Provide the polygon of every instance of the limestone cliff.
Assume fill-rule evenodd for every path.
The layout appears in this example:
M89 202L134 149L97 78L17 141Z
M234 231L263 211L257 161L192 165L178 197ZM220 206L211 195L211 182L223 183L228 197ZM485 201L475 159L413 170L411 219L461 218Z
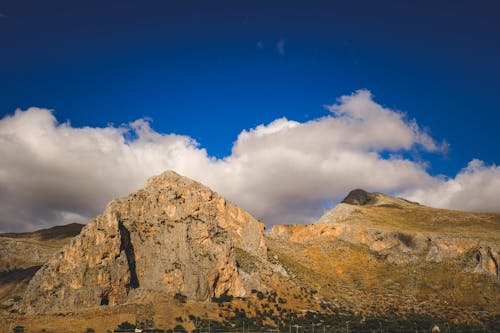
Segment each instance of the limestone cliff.
M46 312L119 304L140 300L154 294L182 294L191 300L206 301L225 293L235 296L245 296L250 292L251 284L259 283L258 276L241 272L237 265L235 252L237 248L260 260L265 260L267 250L263 236L264 225L254 219L247 213L208 188L192 180L170 171L149 179L145 188L123 198L113 200L107 206L103 214L98 216L82 230L81 234L73 239L70 244L45 264L31 280L24 297L23 309L29 313Z

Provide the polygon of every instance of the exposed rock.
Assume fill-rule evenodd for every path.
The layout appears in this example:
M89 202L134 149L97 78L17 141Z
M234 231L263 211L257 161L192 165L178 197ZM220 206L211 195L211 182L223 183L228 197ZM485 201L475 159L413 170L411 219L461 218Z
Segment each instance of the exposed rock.
M474 250L470 252L472 255L469 260L468 266L466 270L473 273L486 274L491 276L497 279L500 279L499 272L499 266L500 254L498 250L488 245L484 244L479 244Z
M270 236L293 242L309 242L321 239L337 239L345 241L355 245L367 246L372 251L386 258L387 261L392 264L407 264L416 262L428 247L427 241L427 237L421 234L411 235L399 232L387 231L368 228L358 225L344 224L338 223L334 225L322 223L311 225L275 226L270 233Z
M429 250L426 256L426 260L432 262L439 262L465 256L467 252L474 248L478 246L478 241L476 240L464 238L438 237L431 236L433 237L429 237Z
M362 212L357 207L350 204L344 203L340 203L324 214L316 224L330 224L338 222L341 222L358 214Z
M361 206L371 204L375 202L376 198L375 194L371 193L368 192L361 189L355 189L350 192L347 197L343 199L341 203L343 203L353 205L359 205Z
M52 255L60 248L58 247L53 247L42 244L30 242L29 241L4 237L0 237L0 272L15 269L22 269L34 266L40 266L47 262Z
M392 221L383 222L384 228L371 224L374 219L397 217L393 212L394 207L401 209L411 207L420 213L424 211L432 216L442 214L440 210L434 210L404 199L391 197L378 193L371 193L361 190L353 190L344 201L323 215L316 224L306 225L280 225L274 226L270 233L271 237L293 242L304 243L315 241L321 239L338 239L356 245L365 246L379 256L385 259L389 264L404 265L415 263L421 259L436 263L458 259L468 263L464 271L488 275L498 278L498 264L499 260L498 247L494 244L480 243L479 239L465 236L438 235L428 232L419 232L390 227ZM370 207L359 207L369 203ZM386 217L383 213L392 212Z
M16 299L22 296L29 282L41 266L46 262L58 251L65 245L69 243L71 238L79 233L83 226L79 224L70 224L63 226L58 226L33 232L15 233L8 233L0 234L0 308L8 308L14 304Z
M249 214L201 184L170 171L149 179L145 188L123 198L116 199L109 203L103 214L98 216L62 251L41 268L31 281L25 294L23 307L28 313L67 310L104 305L114 305L142 299L149 294L162 293L174 294L179 292L192 300L206 301L225 293L235 296L245 296L259 282L245 274L243 279L235 260L235 247L240 249L261 260L265 260L267 250L263 235L264 225L252 218Z
M466 322L473 316L483 319L498 313L498 300L492 296L498 289L499 236L500 214L470 213L435 209L378 193L368 193L362 190L328 212L314 225L276 225L269 234L263 235L264 226L242 210L201 184L171 172L149 179L145 188L126 197L114 200L66 247L49 260L32 279L19 309L27 312L26 320L42 314L56 318L51 312L72 312L74 317L87 310L94 313L127 307L163 306L162 315L170 325L184 309L197 316L225 315L230 307L246 303L248 307L257 309L261 303L258 294L250 295L252 290L283 298L283 308L299 313L305 306L312 311L326 311L344 309L366 315L440 315ZM225 294L248 298L219 306L205 302ZM185 298L189 300L186 304L176 300ZM165 307L176 311L165 314Z
M40 266L47 262L52 255L61 248L68 243L71 238L78 235L84 225L78 224L70 224L63 226L58 226L33 232L15 233L6 233L0 234L0 271L16 269L23 269L36 266Z

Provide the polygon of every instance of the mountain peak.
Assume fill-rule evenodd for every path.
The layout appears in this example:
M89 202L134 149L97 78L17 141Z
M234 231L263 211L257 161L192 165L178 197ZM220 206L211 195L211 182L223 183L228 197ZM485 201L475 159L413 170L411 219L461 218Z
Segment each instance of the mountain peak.
M377 197L375 193L371 193L366 191L362 189L354 189L340 202L343 203L354 205L362 206L375 203L377 199Z
M224 294L240 297L248 295L252 289L260 288L260 279L256 274L242 271L238 266L236 256L240 251L263 261L267 253L263 231L265 226L256 220L251 215L200 183L171 171L167 171L158 176L149 179L145 188L122 198L114 199L101 215L93 219L71 243L44 265L31 280L23 300L27 312L38 313L86 308L104 305L118 305L162 294L181 294L194 301L206 301Z

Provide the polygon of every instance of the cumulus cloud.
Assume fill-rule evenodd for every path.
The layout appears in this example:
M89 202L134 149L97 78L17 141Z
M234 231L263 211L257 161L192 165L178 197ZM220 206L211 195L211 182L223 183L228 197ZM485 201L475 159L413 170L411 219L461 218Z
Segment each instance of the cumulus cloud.
M401 157L401 152L417 149L432 152L444 152L447 148L446 143L436 141L403 113L386 108L375 102L369 91L361 90L351 95L339 98L336 104L326 107L326 116L303 123L281 118L240 133L229 156L219 159L211 156L190 137L173 134L162 134L151 128L148 121L141 119L119 127L109 126L104 128L74 127L69 123L58 123L51 110L35 108L17 112L0 120L0 231L28 230L71 222L86 222L101 211L109 199L127 194L143 186L146 179L167 169L171 169L206 184L244 208L267 224L311 222L318 218L324 211L354 188L393 193L404 193L413 198L435 206L474 209L499 209L496 203L479 199L486 193L492 198L499 197L500 170L495 166L489 167L475 160L454 179L443 179L430 176L421 163ZM478 200L467 202L468 206L461 206L472 194L477 195Z
M467 167L460 171L454 178L448 179L436 179L435 183L431 186L414 189L401 194L408 198L432 206L461 210L500 211L499 197L500 193L500 166L493 165L487 166L482 160L474 159L468 163Z

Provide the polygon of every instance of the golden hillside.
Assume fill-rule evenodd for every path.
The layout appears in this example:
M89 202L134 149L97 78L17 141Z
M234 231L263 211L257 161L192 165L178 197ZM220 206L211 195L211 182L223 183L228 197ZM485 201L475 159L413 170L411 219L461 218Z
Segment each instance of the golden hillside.
M69 289L54 299L69 302L65 294L76 293L69 309L58 303L26 313L11 299L15 293L19 300L27 296L22 293L35 270L25 277L15 290L5 291L6 284L0 279L0 297L11 297L0 313L0 327L24 326L27 332L84 332L88 326L99 332L112 331L127 321L135 327L203 331L252 330L257 331L294 329L301 333L346 331L374 331L430 330L434 323L457 332L479 329L489 333L497 331L500 314L500 282L499 275L500 213L471 213L430 208L399 198L356 190L313 225L277 225L266 235L258 228L246 230L256 223L248 214L199 184L172 173L154 188L111 202L108 214L97 218L59 254L53 257L30 287L31 304L44 301L44 287L53 291ZM86 306L79 306L83 290L95 291L102 297L95 283L83 288L83 280L95 275L105 289L107 280L100 279L105 269L130 267L133 258L139 284L135 288L125 284L125 291L116 286L128 277L129 271L116 282L109 280L116 292L126 292L127 299L92 305L92 298L86 299ZM214 267L206 266L209 273L232 274L225 284L206 292L211 297L199 297L197 288L190 284L198 261L212 266L211 258L219 258ZM56 242L67 243L66 237L41 239L40 233L32 237L9 234L7 238L56 247ZM174 263L148 257L148 253L175 253L174 243L191 244ZM176 278L175 288L168 290L161 287L170 273ZM84 267L77 264L83 257L93 264ZM219 248L225 254L218 257L209 254ZM203 230L208 226L214 230L213 237ZM53 277L49 282L42 277L49 273ZM128 228L125 233L120 226L120 222ZM127 210L117 210L122 203ZM194 282L204 278L199 273ZM174 259L180 252L166 257ZM70 271L65 266L76 266ZM147 269L156 260L160 262Z

